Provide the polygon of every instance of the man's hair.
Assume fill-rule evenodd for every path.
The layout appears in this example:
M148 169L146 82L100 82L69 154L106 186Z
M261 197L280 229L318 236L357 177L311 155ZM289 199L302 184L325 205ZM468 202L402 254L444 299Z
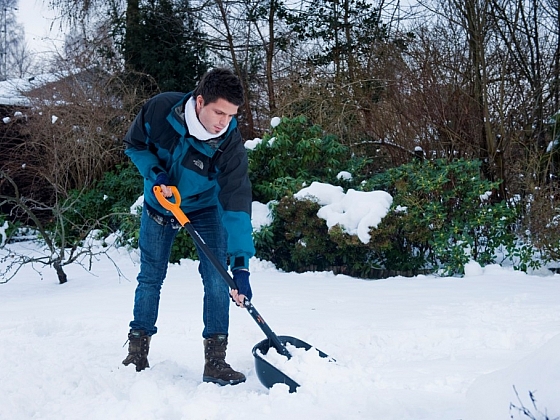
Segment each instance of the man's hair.
M216 102L220 98L225 100L239 107L243 105L244 101L244 96L243 87L240 80L231 70L224 68L216 68L205 73L192 94L195 99L200 94L204 100L205 104Z

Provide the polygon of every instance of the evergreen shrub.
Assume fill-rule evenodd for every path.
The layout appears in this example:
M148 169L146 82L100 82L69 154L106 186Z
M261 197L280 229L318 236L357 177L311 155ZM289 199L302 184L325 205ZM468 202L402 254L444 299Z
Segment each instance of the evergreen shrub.
M193 260L198 260L198 256L194 242L191 237L189 233L184 229L180 229L178 232L176 237L172 246L169 262L174 263L180 262L181 259L187 258Z
M253 200L263 203L267 203L273 200L279 200L283 197L292 195L311 182L318 181L338 185L349 186L349 181L336 178L342 170L350 170L354 175L352 183L358 183L362 180L359 177L360 170L366 163L365 159L352 158L350 149L339 142L335 136L324 133L321 127L310 123L305 116L291 118L282 118L281 123L273 128L271 132L264 135L261 143L256 146L253 150L249 150L249 173L253 189Z
M503 201L495 202L493 193L498 189L499 183L480 179L480 160L459 160L453 161L439 160L415 162L391 169L372 178L364 187L369 190L381 189L393 195L392 211L382 220L377 229L370 230L371 243L375 244L375 252L378 260L386 267L401 267L408 264L416 268L427 267L438 268L443 275L464 274L464 265L472 259L483 265L498 262L501 254L514 263L514 268L523 270L538 266L538 262L534 260L531 248L518 245L515 227L518 217L518 208Z
M316 216L321 206L312 199L297 199L292 196L286 196L272 206L273 222L254 234L258 257L272 262L281 270L301 272L308 271L331 271L364 278L379 277L386 272L376 258L375 246L371 244L365 244L355 235L348 234L341 226L337 225L328 230L326 221ZM405 272L403 268L398 272Z
M514 268L524 270L538 267L531 247L519 245L515 231L518 214L516 207L493 201L492 193L500 184L480 179L480 161L457 160L452 162L436 160L410 163L387 171L372 178L362 186L365 191L381 190L389 192L393 197L392 207L376 228L370 228L370 242L362 243L357 236L348 234L340 225L327 229L326 222L317 216L320 205L310 200L298 200L291 196L284 197L273 207L273 223L255 234L257 256L275 263L277 267L288 271L331 270L362 277L370 277L372 272L384 270L392 274L436 271L443 275L464 274L464 265L472 259L483 265L503 262L500 258L505 257L513 262Z
M318 271L331 270L335 267L345 266L347 262L344 250L339 248L335 242L331 240L325 220L321 219L316 215L321 206L312 200L299 200L291 196L286 196L273 206L272 212L273 220L272 224L263 228L254 234L257 257L273 262L277 268L287 271Z
M325 134L321 127L310 123L305 116L291 118L282 118L281 123L263 136L262 142L249 152L249 166L254 200L272 205L273 223L254 233L257 257L273 262L278 268L288 271L329 270L338 270L351 266L356 267L368 260L366 247L354 246L350 255L334 241L328 231L325 221L316 216L320 206L313 201L296 199L292 196L303 187L317 181L347 188L357 187L363 179L364 169L368 163L368 159L352 156L350 149L339 142L336 136ZM340 171L347 171L353 176L349 179L339 178Z

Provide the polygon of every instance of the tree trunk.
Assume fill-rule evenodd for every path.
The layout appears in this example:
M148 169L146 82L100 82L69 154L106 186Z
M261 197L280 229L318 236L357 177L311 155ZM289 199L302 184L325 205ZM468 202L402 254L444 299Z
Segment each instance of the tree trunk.
M61 261L57 261L53 263L53 267L54 267L57 274L59 280L59 284L63 284L67 282L67 276L64 271L60 262Z
M245 116L247 123L248 134L252 136L255 134L254 123L252 114L248 88L246 79L243 75L242 69L237 58L233 38L228 21L228 17L222 0L216 0L216 4L218 5L223 23L226 30L226 35L234 69L240 79L244 89L244 96L245 101L244 105L245 111Z
M124 52L125 66L134 68L134 58L136 55L136 51L138 44L138 36L140 23L139 0L127 0L126 18L126 22L125 45Z
M492 126L487 93L488 79L486 68L486 60L485 39L487 35L487 16L489 3L485 0L467 0L464 4L464 16L467 23L467 33L471 59L472 73L473 98L477 106L477 114L480 121L480 157L483 163L484 176L491 181L501 181L501 187L498 192L498 200L504 199L505 188L503 176L503 168L502 155L497 148L497 138Z
M273 0L270 7L268 24L269 32L269 41L268 48L265 49L266 53L266 74L267 86L269 102L269 109L271 114L274 114L276 111L276 106L274 86L273 73L273 61L275 46L275 36L274 32L275 26L275 15L276 5L277 1Z

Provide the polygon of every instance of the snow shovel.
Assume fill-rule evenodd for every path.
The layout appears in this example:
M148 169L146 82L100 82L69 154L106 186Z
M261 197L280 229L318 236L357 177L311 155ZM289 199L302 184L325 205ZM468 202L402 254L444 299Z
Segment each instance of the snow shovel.
M288 385L290 393L295 392L300 385L295 381L268 362L262 355L266 355L272 347L280 354L290 359L292 357L285 345L289 343L297 348L303 348L308 351L312 346L302 340L289 336L277 336L271 329L256 309L246 297L244 301L244 306L260 328L268 338L254 345L252 352L255 359L255 367L258 378L265 387L270 388L275 384L280 383ZM164 197L160 186L154 186L153 191L159 203L166 209L172 212L178 221L188 232L199 247L204 253L231 289L237 288L231 276L210 249L199 234L194 228L185 214L180 208L181 198L179 193L176 187L171 186L174 202L170 201ZM318 350L319 356L325 358L326 354Z

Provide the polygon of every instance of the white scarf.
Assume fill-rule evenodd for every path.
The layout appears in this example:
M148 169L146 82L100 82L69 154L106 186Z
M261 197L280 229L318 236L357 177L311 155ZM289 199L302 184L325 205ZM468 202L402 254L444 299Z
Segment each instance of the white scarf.
M195 98L191 96L187 102L185 108L185 118L189 133L197 139L201 141L207 141L213 138L219 137L227 131L229 125L219 132L215 134L209 133L201 123L198 118L196 114L196 103Z

